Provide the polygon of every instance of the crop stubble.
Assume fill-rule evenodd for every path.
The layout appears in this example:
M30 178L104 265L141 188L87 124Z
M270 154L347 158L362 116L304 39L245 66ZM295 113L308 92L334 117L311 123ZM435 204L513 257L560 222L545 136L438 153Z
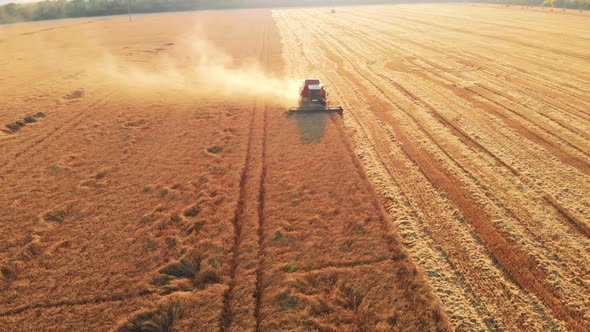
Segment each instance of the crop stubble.
M565 25L560 15L503 9L424 5L342 9L335 15L326 15L320 10L276 11L275 15L290 53L286 62L298 73L312 72L328 80L333 99L346 105L346 124L354 131L359 155L417 261L425 269L430 281L457 328L494 328L519 329L563 327L575 330L588 328L588 299L584 297L588 287L588 149L588 54L584 53L589 42L578 33L588 17L578 17ZM520 22L544 20L543 26L551 30L538 33ZM494 23L503 20L509 23L500 27Z

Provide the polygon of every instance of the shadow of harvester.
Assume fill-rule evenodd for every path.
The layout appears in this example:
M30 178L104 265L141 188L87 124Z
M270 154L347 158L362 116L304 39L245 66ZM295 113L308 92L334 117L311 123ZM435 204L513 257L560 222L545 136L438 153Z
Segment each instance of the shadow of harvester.
M295 114L289 115L289 118L295 119L300 132L301 140L301 144L307 144L319 142L321 140L328 118L333 114L325 113L309 113L305 114Z

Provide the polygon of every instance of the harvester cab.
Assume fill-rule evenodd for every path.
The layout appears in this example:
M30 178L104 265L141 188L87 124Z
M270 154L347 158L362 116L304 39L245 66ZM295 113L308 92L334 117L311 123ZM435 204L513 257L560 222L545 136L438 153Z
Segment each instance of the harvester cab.
M297 114L325 112L333 112L338 113L342 116L343 112L343 108L340 106L329 107L328 104L327 93L324 86L319 79L307 79L300 85L299 96L299 107L289 109L289 114Z

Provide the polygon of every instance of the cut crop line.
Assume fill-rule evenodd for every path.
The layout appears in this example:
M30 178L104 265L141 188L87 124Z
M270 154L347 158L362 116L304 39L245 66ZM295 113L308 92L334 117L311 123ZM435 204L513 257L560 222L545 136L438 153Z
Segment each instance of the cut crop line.
M459 139L469 146L487 155L508 170L514 175L520 177L530 188L541 191L545 194L542 197L547 204L554 208L560 218L576 231L585 237L590 238L590 229L587 225L570 214L560 205L556 201L552 196L548 194L527 177L522 175L521 173L506 163L500 158L492 152L486 148L441 114L431 105L389 78L381 74L378 74L405 95L431 111L431 115L447 128ZM409 112L403 111L413 119L425 134L443 151L448 158L455 161L434 139L418 122ZM469 178L476 182L481 189L483 189L480 183L473 175L457 162L454 163L470 177ZM512 210L504 206L507 212L522 224L523 222ZM483 190L486 196L494 201L498 199L492 193L487 190ZM527 229L534 238L535 236L535 231ZM396 106L401 109L399 105Z
M406 156L416 164L424 176L431 182L434 187L443 192L458 207L465 219L473 226L474 230L482 240L489 252L491 258L499 263L499 267L518 285L536 294L541 301L551 309L556 316L565 321L570 328L582 328L582 324L576 319L580 313L573 312L566 307L554 288L543 281L547 279L542 271L537 268L537 262L525 253L518 249L518 245L504 236L494 225L489 222L490 216L478 205L469 200L464 188L448 171L440 166L432 155L412 141L400 124L391 120L385 122L390 124L403 144L401 146ZM379 98L368 98L370 108L384 117L384 109L389 108ZM357 70L356 72L377 89L381 91L379 87ZM332 59L336 56L324 45L323 49ZM357 81L355 84L359 89L363 89L363 85ZM343 55L350 63L351 67L356 68L350 59ZM350 74L346 77L354 83L354 79ZM341 47L348 48L337 40ZM365 90L367 96L371 95Z
M342 143L345 147L354 165L357 174L360 178L365 190L370 197L374 210L378 213L382 239L390 255L387 260L394 263L398 257L404 259L408 259L409 255L405 251L405 249L401 243L399 237L392 231L391 226L393 222L390 215L385 210L381 204L378 196L373 186L365 172L362 164L355 153L352 143L344 131L342 119L337 119L335 115L331 115L331 122L336 128ZM363 326L358 325L359 330L363 330ZM415 267L415 262L410 262ZM446 316L442 319L449 320ZM441 312L446 313L443 309ZM368 265L360 263L362 265Z
M435 27L441 29L442 31L447 30L453 31L467 35L471 36L484 37L503 42L511 43L530 48L537 50L540 49L545 51L550 52L564 56L569 56L577 59L586 61L590 59L589 55L584 55L559 49L550 48L542 45L538 45L511 39L506 37L502 37L486 34L480 34L467 30L443 25L432 22L428 22L418 19L405 16L397 16L397 18L415 23L422 24L429 27Z
M560 205L556 201L552 196L546 193L529 179L507 164L501 159L468 135L457 126L443 116L431 105L418 97L387 76L378 73L378 75L393 85L405 95L412 100L418 105L424 106L430 110L432 115L462 141L466 144L488 155L510 171L514 175L518 176L526 182L530 187L544 192L543 198L545 202L555 209L557 215L569 226L582 235L588 238L590 233L590 227L570 214ZM391 101L393 103L413 120L429 138L449 158L473 180L481 187L479 181L444 150L434 139L427 130L422 127L414 116L410 112L406 112L401 106ZM516 214L511 209L504 207L509 214L513 216L523 225L522 219L516 218ZM486 196L493 200L498 200L489 191L483 190ZM533 230L528 229L532 236L536 236ZM436 76L442 78L442 74L432 73ZM432 81L437 84L442 85L439 81Z
M532 188L538 190L542 190L529 179L503 161L503 160L472 138L457 126L443 116L431 105L406 89L385 75L377 74L394 86L407 97L430 110L432 115L442 124L446 127L462 141L466 144L486 154L510 171L514 175L518 176L526 182ZM576 231L588 238L590 237L590 227L570 214L560 205L556 201L552 196L544 192L543 199L558 213L556 214ZM410 112L406 112L401 106L393 103L400 109L411 118L432 141L452 160L454 160L434 139L427 130L422 127L414 116ZM458 163L454 163L461 169L473 180L479 183L474 176ZM495 198L489 191L483 190L487 197L491 199ZM433 73L436 77L443 78L441 74ZM516 216L510 209L506 208L510 214ZM435 81L434 83L442 86L442 83ZM432 64L435 68L442 69ZM521 223L523 221L517 218ZM429 63L425 58L425 62Z
M392 136L391 132L381 126L377 126L367 123L372 121L360 118L365 112L356 112L350 107L348 113L360 131L356 134L365 139L375 144L370 150L376 155L374 161L386 172L384 181L389 181L400 188L404 187L395 175L393 169L397 167L392 165L391 160L388 156L391 152L391 149L386 142L380 142L380 137L385 136L387 141L391 144L396 141ZM418 212L418 209L403 190L398 193L400 195L399 199L401 204L396 205L398 208L400 205L405 208L406 213L416 219L420 223L424 222ZM338 84L332 84L334 89L339 95L344 96L339 87L346 84L350 87L359 100L365 100L365 96L348 80L344 80ZM479 317L487 316L477 304L477 300L472 297L468 298L469 291L463 296L473 305L472 308L477 313ZM452 261L448 254L444 249L439 247L438 250L447 264L455 270L458 269L456 262ZM332 58L331 60L335 62L337 67L336 72L339 73L344 64L338 59ZM466 280L462 273L455 274L461 284L465 284ZM390 203L387 203L383 195L379 195L381 203L390 209ZM384 130L383 136L376 131ZM346 100L342 101L347 104Z
M505 93L503 93L489 86L479 85L479 87L492 93L500 97L504 98L525 108L536 112L543 117L578 136L586 141L590 140L590 135L582 131L548 115L531 109L531 107L519 101L515 98ZM445 70L435 63L424 58L419 58L429 65L440 70L445 73L453 76L459 79L464 79L464 78ZM550 131L544 128L539 124L521 115L520 116L525 120L533 124L548 133L566 142L567 140L550 132ZM532 98L542 104L548 105L544 101L536 99L536 97L523 92L521 92L522 94ZM441 75L433 71L429 72L443 80L447 80ZM562 110L554 105L549 105L556 110ZM423 73L418 75L424 78L428 78ZM579 151L583 150L574 146ZM441 83L437 85L444 87ZM420 65L413 63L417 66L421 66ZM447 84L446 88L450 88ZM427 79L431 81L433 80Z
M471 56L466 60L474 61L479 63L484 62L490 67L495 66L502 72L506 72L515 71L527 76L527 84L533 81L537 84L553 91L559 91L584 102L590 102L590 99L584 97L587 92L580 90L578 86L573 86L566 82L554 82L552 78L540 73L534 73L540 76L542 80L523 69L506 63L501 63L480 54L475 54L464 49L460 55L448 48L443 48L445 54L455 56L455 61L464 59L460 57ZM386 37L386 43L391 43L391 40L400 40L411 45L415 45L440 55L441 50L425 44L416 41L416 40L404 38L398 35L393 36L383 32ZM567 102L566 105L585 115L590 114ZM510 82L519 86L524 89L530 90L530 87L520 84L510 80ZM580 91L580 94L575 94L567 90L563 90L564 87ZM377 19L371 23L377 22L391 26L389 22L384 22ZM489 75L495 77L496 73L481 70ZM587 120L588 117L577 115ZM548 85L547 82L552 82L552 85ZM364 17L354 17L361 19Z
M379 196L376 193L376 191L367 175L361 162L354 151L354 147L344 130L342 121L337 121L335 117L331 116L332 122L336 127L341 140L345 146L354 164L356 170L371 198L371 202L376 212L377 211L380 218L380 226L383 239L391 255L397 255L399 250L404 250L402 245L398 248L393 247L399 242L398 236L393 233L391 227L393 222L389 213L385 210L380 202ZM393 256L389 258L393 260Z
M561 141L565 144L576 150L585 156L590 157L590 153L574 145L567 140L542 127L542 126L531 120L526 117L518 112L506 106L501 106L505 109L509 111L524 120L532 124L540 129L548 135L556 138ZM480 84L477 88L489 91L491 93L504 98L520 105L525 108L530 109L530 107L515 100L511 97L501 93L494 89ZM575 131L560 124L561 123L555 122L565 129L576 133ZM473 92L473 88L465 88L468 90ZM482 97L486 99L491 101L490 97ZM493 101L499 105L504 105L504 104ZM586 138L586 136L581 136L582 138ZM544 114L538 113L544 116Z
M511 119L497 110L488 107L486 110L490 111L501 119L504 123L532 141L544 147L552 154L564 163L576 168L585 174L590 176L590 164L583 160L568 153L557 146L526 127L520 123ZM508 107L486 96L475 89L466 87L465 90L469 91L499 108L504 109L522 118L522 115ZM584 155L590 156L590 154L586 152L566 141L564 143ZM541 130L554 137L560 138L541 128Z
M547 134L556 138L577 151L587 156L590 156L587 152L572 144L566 140L547 130L538 124L529 119L527 119L517 112L506 107L506 106L496 103L497 104L502 107L505 108L526 121L531 123ZM577 160L572 165L587 174L590 172L590 166L585 170L580 168L574 165L580 165L580 163L587 164L587 163L574 157L570 158ZM444 69L425 59L421 58L421 60L438 69L444 72ZM493 91L487 87L481 86L481 88L488 90L493 93L503 96L505 98L509 99L509 97L498 93ZM430 72L434 75L444 79L441 74L434 72ZM569 157L561 158L560 159L564 160L569 160ZM454 76L460 78L460 77L454 74L448 73ZM570 129L572 132L577 133L575 130ZM467 88L468 91L474 91L471 89ZM385 49L384 51L386 54L387 52ZM420 76L425 77L424 74ZM390 81L392 79L386 78ZM561 123L555 122L559 125ZM585 135L580 137L584 138ZM446 88L450 88L447 85ZM466 99L463 96L462 99ZM443 84L437 84L442 85ZM383 41L386 42L388 41ZM553 145L555 144L550 144Z

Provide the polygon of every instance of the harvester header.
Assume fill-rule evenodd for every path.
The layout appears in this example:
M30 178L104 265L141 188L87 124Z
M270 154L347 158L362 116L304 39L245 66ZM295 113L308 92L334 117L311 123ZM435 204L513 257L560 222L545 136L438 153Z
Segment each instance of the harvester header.
M304 80L300 87L299 94L299 107L291 108L289 110L289 114L322 113L337 113L343 116L343 108L340 106L329 106L327 97L328 95L324 86L318 78L310 78L305 80Z

